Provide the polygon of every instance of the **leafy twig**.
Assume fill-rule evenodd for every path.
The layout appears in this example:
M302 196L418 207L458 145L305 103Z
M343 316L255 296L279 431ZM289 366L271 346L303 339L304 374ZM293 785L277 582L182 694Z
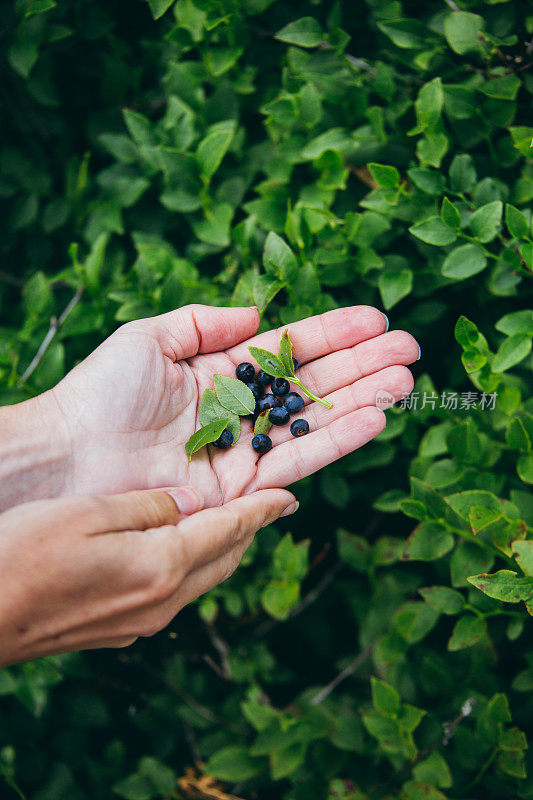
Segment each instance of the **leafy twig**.
M463 704L458 714L451 720L442 723L443 735L425 748L419 751L415 759L397 771L386 781L375 787L374 791L379 792L406 775L411 772L416 765L427 758L431 753L442 746L446 746L454 735L458 727L464 719L470 716L477 702L476 698L468 698Z
M20 383L24 383L28 380L40 363L51 343L58 331L81 298L83 291L83 287L79 287L59 317L60 318L52 317L50 321L50 326L34 357L24 372L20 379Z

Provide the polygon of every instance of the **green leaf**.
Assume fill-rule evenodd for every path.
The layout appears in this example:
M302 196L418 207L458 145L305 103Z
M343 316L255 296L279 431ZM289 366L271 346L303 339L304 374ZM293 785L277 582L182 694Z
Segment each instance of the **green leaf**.
M276 39L285 43L295 45L306 48L311 48L316 47L322 43L324 39L324 34L320 25L316 19L312 17L304 17L292 22L291 22L275 34Z
M478 245L469 243L453 249L446 257L442 266L442 273L445 277L452 278L456 280L464 280L482 271L487 266L487 259L483 251Z
M378 185L384 188L394 188L398 186L400 182L400 173L396 167L375 163L369 163L367 166L372 176Z
M378 286L385 309L390 309L405 297L411 293L413 285L413 273L411 269L405 269L398 272L382 272L379 277L378 282Z
M433 245L443 246L452 244L456 239L456 233L443 223L439 217L434 216L425 220L410 227L409 232L426 243Z
M480 336L477 326L467 318L464 316L460 316L456 324L454 332L456 340L464 347L468 347L476 343Z
M510 101L515 99L521 85L520 77L512 72L511 74L489 80L482 85L479 90L488 97Z
M268 409L259 414L255 422L253 431L255 435L264 434L268 434L272 426L272 424L269 419L270 409Z
M220 404L234 415L242 416L246 416L253 413L255 409L255 399L250 389L241 381L235 378L215 374L213 379L217 399Z
M417 132L421 132L427 129L434 129L440 118L441 112L443 105L443 94L441 77L438 77L423 85L419 91L415 103L415 107L417 118Z
M526 334L533 336L533 309L527 309L525 310L512 312L503 316L495 325L495 329L509 336L516 334Z
M532 348L532 338L526 334L519 334L517 333L505 339L500 346L494 358L492 365L492 371L498 373L504 372L519 363L528 356Z
M113 793L127 800L150 800L157 796L152 783L147 777L141 774L133 774L121 780L113 785L112 789Z
M148 2L152 15L154 19L158 19L171 7L175 0L148 0Z
M291 610L298 602L300 595L300 585L298 581L292 580L272 580L266 586L261 595L261 603L266 612L275 619L283 620L287 618Z
M531 440L522 420L518 417L514 417L507 428L506 433L506 441L510 448L525 452L529 452L531 449Z
M435 610L443 614L452 615L458 614L464 606L465 601L460 592L446 586L433 586L420 589L419 590L426 603Z
M461 224L461 220L459 212L453 203L446 197L444 197L442 203L440 215L442 221L448 226L453 229L459 230Z
M270 231L266 239L263 254L263 264L267 272L272 272L272 266L277 277L281 280L290 280L295 274L298 268L298 261L292 250L283 239L274 232Z
M264 349L252 346L248 348L251 355L257 363L259 367L269 374L275 377L284 377L286 374L285 367L281 360L274 354Z
M533 577L520 577L516 572L504 569L492 574L485 574L475 575L468 578L469 582L488 596L503 602L516 603L522 601L530 604L533 599Z
M452 535L441 526L432 522L421 522L414 530L408 538L404 546L402 557L403 560L408 560L431 561L440 558L451 550L454 544L454 539Z
M280 579L301 581L306 576L308 567L308 560L309 540L305 540L300 542L294 543L291 533L287 533L276 547L273 557L273 576Z
M468 586L468 577L478 571L485 571L491 568L494 562L494 554L483 549L476 542L462 541L456 547L452 555L450 563L450 567L452 586L457 587L455 588Z
M372 701L375 709L389 716L395 716L400 708L400 695L394 687L379 679L371 675L371 681Z
M517 562L525 575L533 577L533 540L528 540L526 541L515 541L512 545L512 549L516 557Z
M450 185L453 190L459 192L471 192L476 183L477 177L476 171L471 156L467 154L456 154L451 163L449 172L450 178Z
M199 412L199 421L202 426L206 426L210 423L225 419L229 417L229 421L227 427L233 435L233 444L236 444L240 436L241 430L241 425L239 417L235 414L232 414L218 402L216 394L212 389L209 388L204 391L200 405Z
M273 280L270 276L264 275L259 275L255 280L253 287L253 298L261 315L263 313L269 304L280 290L284 288L286 284L278 280Z
M371 556L371 549L369 544L363 537L350 533L342 528L336 531L337 544L340 560L345 564L356 571L364 573L367 572Z
M199 144L196 152L196 156L201 172L205 179L210 179L215 173L219 167L230 145L236 130L236 120L230 119L213 124L208 130L206 135Z
M449 651L456 651L470 647L480 641L486 635L486 624L484 620L476 616L470 615L466 615L457 619L447 646Z
M406 19L393 19L376 23L379 30L387 36L393 43L397 47L404 49L420 49L426 46L428 37L428 29L423 23L416 19L412 18Z
M278 359L282 364L285 371L283 376L294 377L295 373L294 368L294 363L292 353L292 343L289 336L288 329L285 329L282 335L280 342L278 354Z
M205 774L212 776L220 780L231 782L233 783L248 780L263 771L263 763L261 759L254 758L250 755L246 746L240 745L231 745L216 752L210 757L205 765L204 770Z
M496 200L482 206L474 212L470 218L469 223L470 228L474 237L484 244L490 241L496 236L498 226L501 222L503 206L501 200Z
M447 16L444 22L444 33L450 47L457 53L461 55L472 53L483 54L484 49L480 40L480 35L484 27L484 22L481 16L469 12L459 11L454 11Z
M520 457L517 463L517 472L521 480L525 483L533 484L533 456L531 453L527 453L520 456Z
M520 210L507 203L505 206L505 219L506 225L512 237L519 239L527 235L529 230L529 225L526 217Z
M185 446L185 449L190 461L193 455L204 446L217 440L228 425L231 419L227 418L213 422L201 428L191 436Z

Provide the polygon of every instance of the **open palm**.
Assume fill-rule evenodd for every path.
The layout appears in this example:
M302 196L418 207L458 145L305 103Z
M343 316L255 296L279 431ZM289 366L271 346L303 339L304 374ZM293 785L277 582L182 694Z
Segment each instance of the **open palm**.
M261 458L251 449L252 424L243 419L241 436L237 444L225 452L206 447L189 462L183 445L198 427L198 410L204 388L212 387L213 373L234 376L236 364L249 359L248 346L252 344L276 352L283 328L254 336L260 320L255 308L217 308L189 306L168 314L130 323L119 329L60 383L53 391L68 431L72 467L69 478L69 490L74 493L107 493L166 486L191 485L201 493L206 506L214 506L259 489L285 486L312 473L373 439L386 426L384 412L376 407L376 395L396 400L412 388L412 376L405 366L418 358L419 347L411 335L402 331L386 332L386 321L380 311L367 306L344 308L289 325L289 331L300 366L299 377L311 390L333 402L332 410L308 401L300 416L309 420L311 434L298 440L291 437L288 426L270 431L274 448Z

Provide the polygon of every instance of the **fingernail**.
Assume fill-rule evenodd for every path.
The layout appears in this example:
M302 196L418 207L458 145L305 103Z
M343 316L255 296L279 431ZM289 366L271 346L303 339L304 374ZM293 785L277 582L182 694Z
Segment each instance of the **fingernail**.
M418 346L419 354L416 360L420 360L421 356L421 348L419 344Z
M389 320L387 316L384 312L381 312L386 322L386 327L385 331L386 333L389 329L389 324L390 326Z
M281 517L285 517L290 515L294 513L298 510L299 506L299 502L298 501L294 501L284 510L280 516Z
M166 493L174 500L178 509L182 514L187 515L195 513L201 509L203 505L203 500L199 493L192 487L178 487L180 488L165 489Z

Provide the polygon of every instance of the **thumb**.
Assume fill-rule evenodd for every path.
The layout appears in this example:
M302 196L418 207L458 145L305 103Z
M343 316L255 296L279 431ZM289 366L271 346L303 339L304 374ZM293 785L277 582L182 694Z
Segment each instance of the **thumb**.
M174 553L177 564L183 557L183 552L187 554L187 566L189 571L219 558L245 542L261 528L297 510L298 504L291 492L281 489L265 489L233 500L222 506L206 509L183 519L177 529L178 537L170 529L161 536L161 541L168 539L167 553Z
M90 532L95 534L116 531L134 530L141 531L166 525L175 525L183 518L200 510L204 501L194 487L186 486L176 488L143 490L114 495L107 495L90 498L90 512L85 516Z

